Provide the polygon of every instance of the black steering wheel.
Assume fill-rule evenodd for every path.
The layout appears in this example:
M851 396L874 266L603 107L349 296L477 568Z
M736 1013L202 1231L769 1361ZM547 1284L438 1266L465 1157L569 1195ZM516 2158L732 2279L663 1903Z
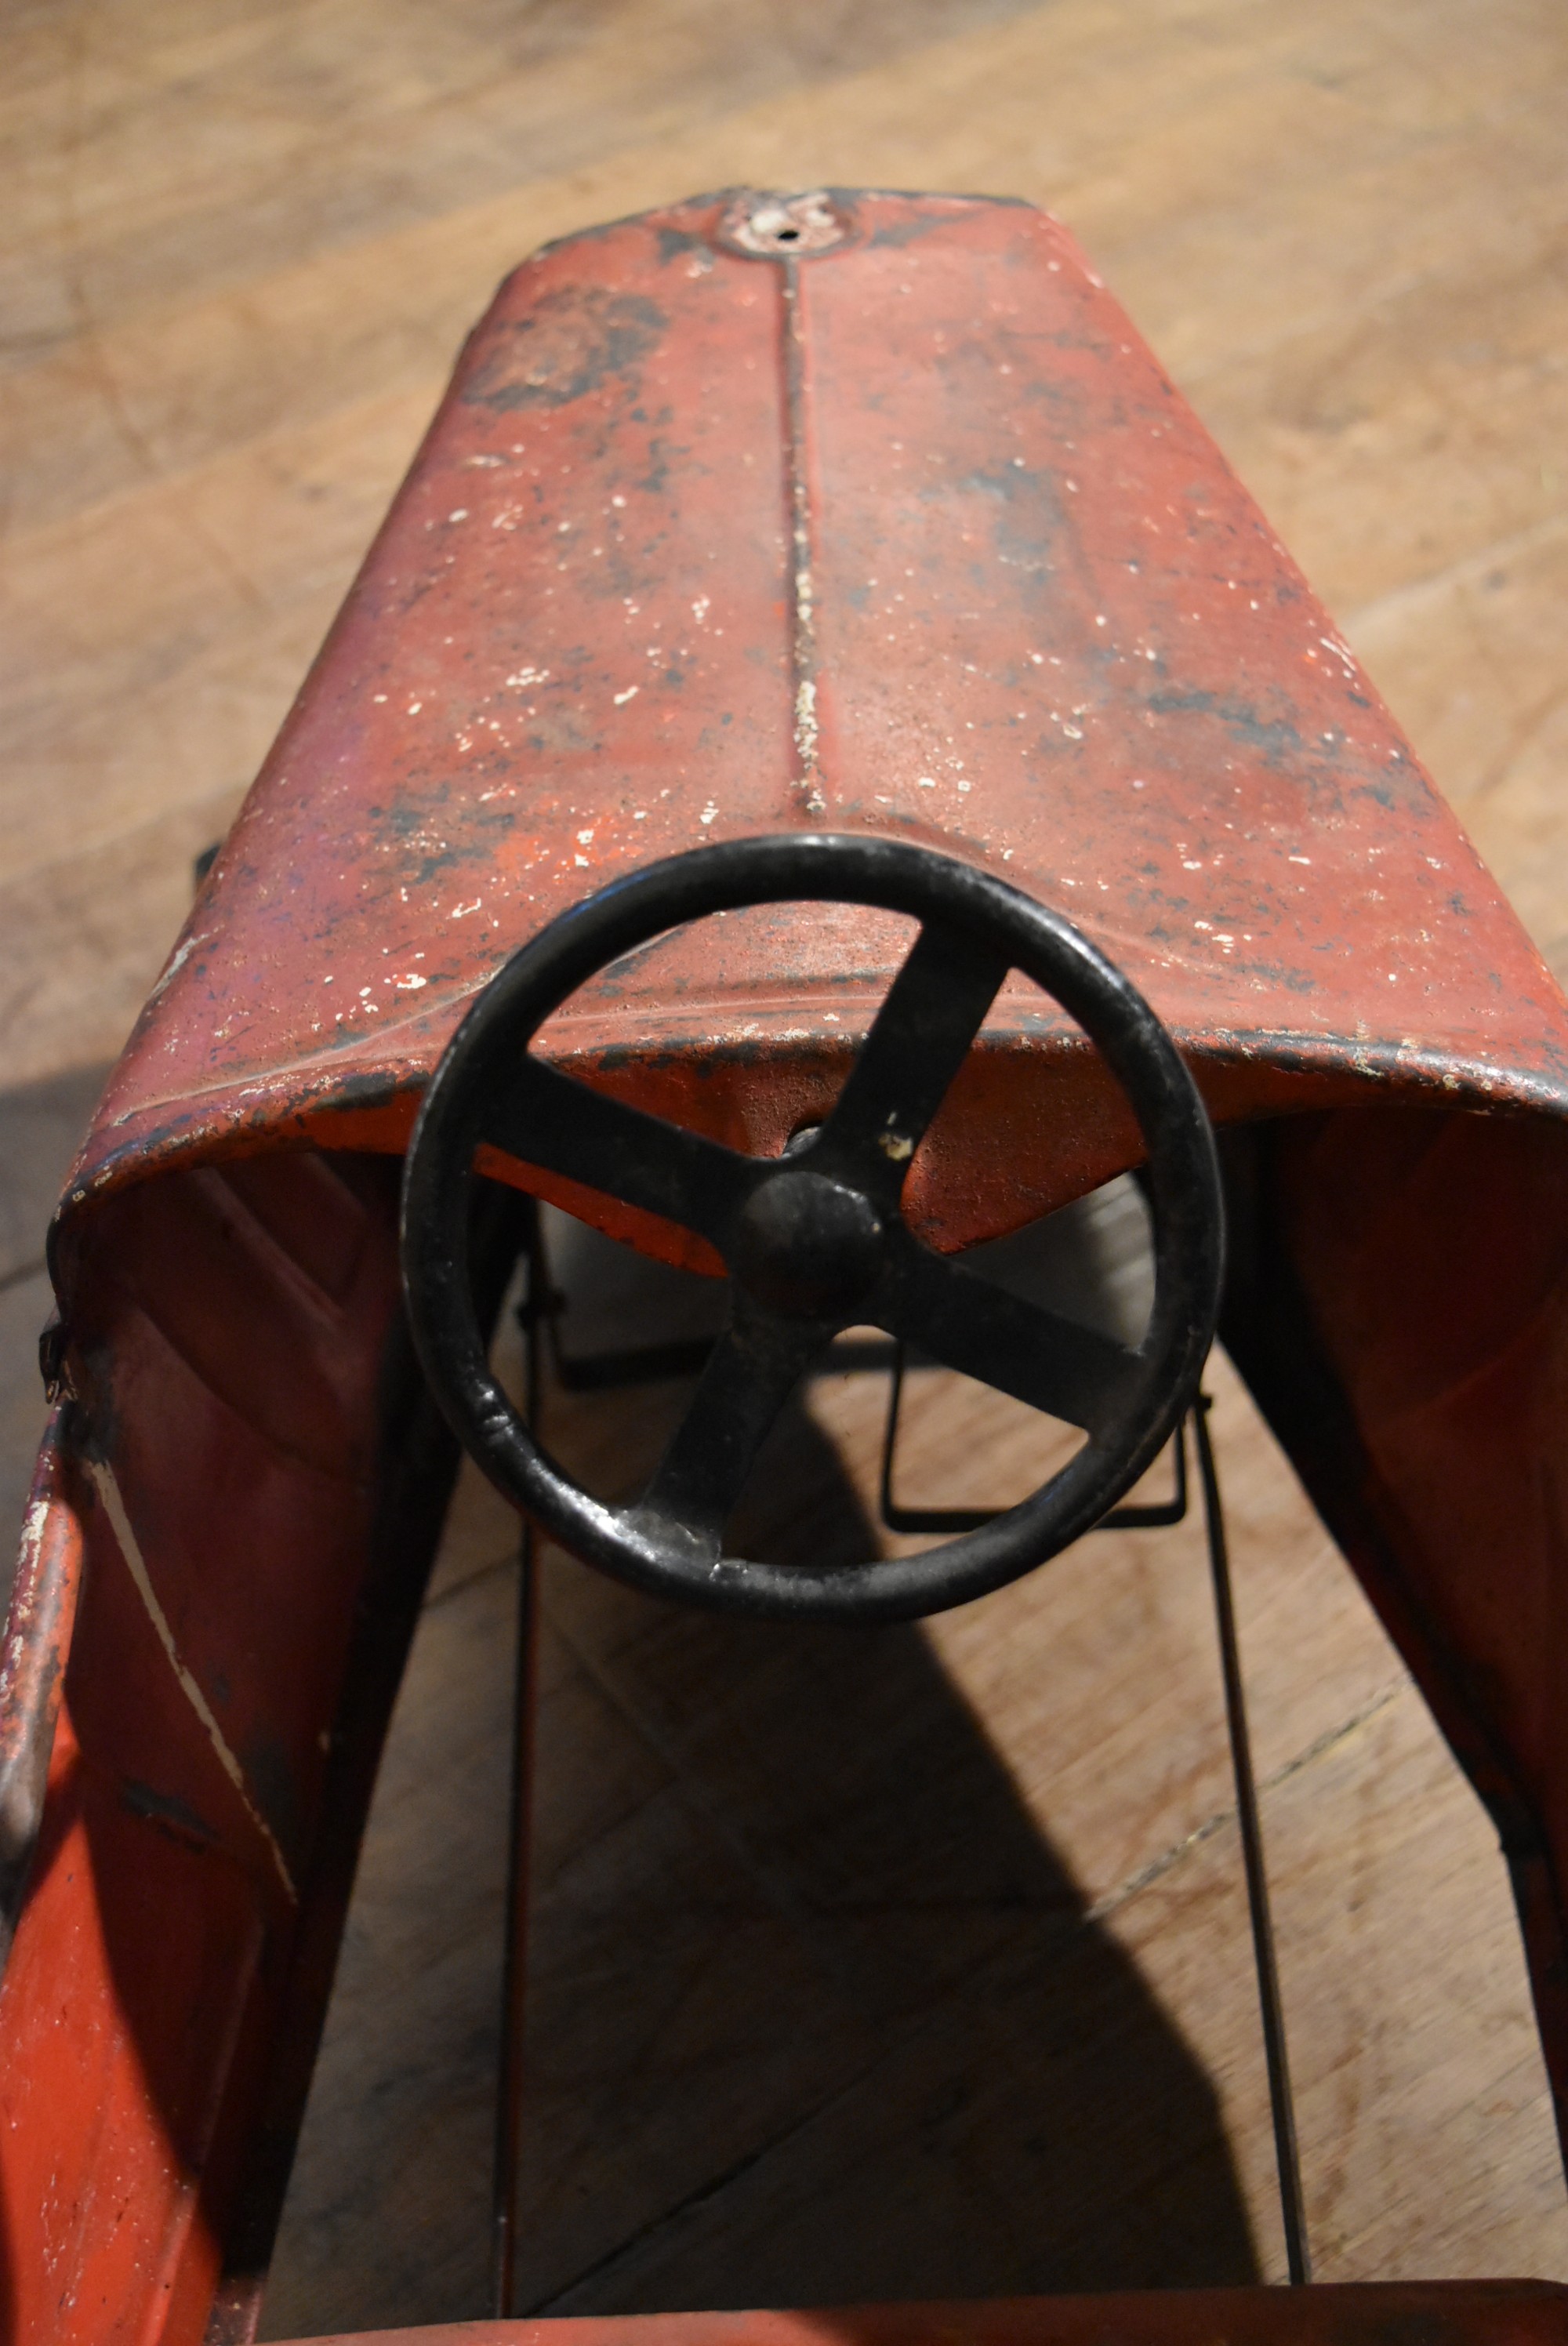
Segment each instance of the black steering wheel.
M1072 923L985 872L930 851L868 837L795 835L718 843L663 861L612 884L556 919L504 965L469 1010L431 1080L410 1148L402 1192L402 1270L414 1337L432 1390L466 1448L500 1490L583 1560L641 1588L728 1612L846 1621L911 1618L962 1602L1020 1576L1089 1529L1150 1464L1192 1397L1214 1331L1223 1265L1223 1213L1213 1137L1194 1082L1163 1026L1137 991ZM789 899L846 902L913 915L921 928L825 1120L779 1158L759 1159L608 1097L529 1053L540 1025L596 971L663 932L717 912ZM537 1445L492 1375L469 1288L466 1236L472 1166L481 1144L699 1232L731 1273L731 1311L683 1418L639 1499L617 1508L587 1494ZM1156 1297L1144 1339L1131 1348L1015 1297L927 1249L902 1220L900 1198L911 1158L1012 966L1044 986L1087 1032L1123 1087L1145 1138L1155 1239ZM722 1533L763 1439L809 1362L847 1325L876 1324L931 1357L1084 1430L1088 1440L1039 1491L991 1523L917 1556L815 1570L728 1557Z

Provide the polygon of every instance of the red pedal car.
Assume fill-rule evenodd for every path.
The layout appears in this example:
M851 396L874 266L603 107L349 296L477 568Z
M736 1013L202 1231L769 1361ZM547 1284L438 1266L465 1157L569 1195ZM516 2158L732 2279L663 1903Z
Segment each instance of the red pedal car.
M1568 1756L1557 1627L1568 1597L1563 1427L1568 1388L1568 1005L1287 555L1062 229L1023 205L839 191L706 198L568 240L520 267L465 348L449 394L125 1051L58 1210L45 1368L57 1403L39 1462L0 1673L0 1798L9 1943L0 1996L0 2301L16 2346L240 2341L253 2332L385 1726L460 1451L587 1563L672 1599L789 1619L906 1620L1001 1586L1105 1520L1167 1443L1214 1494L1196 1386L1216 1325L1502 1831L1558 2106L1568 2092ZM929 1549L817 1569L732 1555L725 1530L768 1427L812 1363L864 1328L1027 1402L1079 1436L1040 1492L1003 1515L927 1515ZM544 1200L668 1263L729 1277L729 1310L652 1478L628 1503L581 1489L544 1451L486 1363L488 1329ZM1540 2341L1568 2337L1568 2295L1503 2282L1007 2301L831 2316L859 2341ZM1047 1218L1135 1169L1146 1208L1150 1291L1140 1326L1120 1335L964 1265L965 1250ZM829 2317L702 2315L496 2328L533 2346L804 2340ZM1296 2276L1308 2272L1260 1863L1242 1774L1287 2223Z

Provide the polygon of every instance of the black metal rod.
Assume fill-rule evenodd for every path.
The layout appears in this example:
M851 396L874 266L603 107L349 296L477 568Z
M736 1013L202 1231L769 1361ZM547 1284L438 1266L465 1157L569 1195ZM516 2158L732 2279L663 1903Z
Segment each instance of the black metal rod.
M509 2319L514 2292L516 2209L523 2115L527 1930L538 1608L535 1531L530 1517L524 1516L520 1543L501 2027L493 2173L492 2258L492 2309L497 2319ZM524 1423L531 1431L537 1426L540 1399L540 1312L529 1308L548 1287L537 1209L532 1215L525 1255L527 1287L520 1319L524 1346Z
M1256 1783L1253 1771L1219 1484L1207 1423L1209 1397L1202 1394L1191 1414L1203 1493L1224 1682L1228 1732L1254 1949L1289 2280L1304 2285L1311 2276L1294 2109Z
M908 1349L901 1339L888 1344L860 1346L840 1342L844 1367L891 1367L891 1382L880 1468L879 1504L883 1527L897 1534L961 1534L986 1526L1008 1511L1002 1507L962 1509L905 1507L894 1496L893 1484L903 1385L908 1364ZM1188 1503L1186 1444L1180 1423L1170 1444L1175 1479L1171 1500L1148 1504L1122 1504L1114 1507L1093 1527L1096 1532L1167 1527L1186 1520ZM831 1352L822 1365L829 1370L835 1364Z

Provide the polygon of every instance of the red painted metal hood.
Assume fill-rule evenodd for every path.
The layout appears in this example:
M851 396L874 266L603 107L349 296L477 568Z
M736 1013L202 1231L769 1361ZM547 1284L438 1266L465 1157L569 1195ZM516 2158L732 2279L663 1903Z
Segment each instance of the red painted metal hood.
M1346 646L1226 463L1059 224L1016 202L839 192L785 209L748 195L707 197L552 246L515 270L464 349L452 388L146 1009L72 1183L74 1198L163 1162L306 1137L397 1148L423 1080L474 989L551 915L618 872L704 841L799 828L887 831L969 858L1073 914L1142 987L1192 1057L1220 1118L1380 1092L1561 1107L1568 1094L1568 1007ZM553 1040L644 1100L768 1148L830 1077L898 957L898 924L854 912L779 907L664 941L577 999ZM1022 989L1003 995L989 1032L1010 1073L972 1089L916 1186L931 1231L950 1245L1015 1221L1114 1168L1130 1137L1113 1106L1078 1114L1101 1137L1061 1157L1064 1022ZM1004 1197L980 1178L1005 1091L1015 1178Z

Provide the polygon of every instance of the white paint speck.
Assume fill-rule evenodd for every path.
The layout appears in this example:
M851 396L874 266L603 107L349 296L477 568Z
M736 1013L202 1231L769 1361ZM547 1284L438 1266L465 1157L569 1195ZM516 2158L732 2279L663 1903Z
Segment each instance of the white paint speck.
M818 741L818 728L816 713L816 686L810 678L803 678L798 686L795 712L795 733L797 751L803 770L809 774L815 768Z
M614 704L618 707L626 704L638 693L639 687L635 684L614 696Z

